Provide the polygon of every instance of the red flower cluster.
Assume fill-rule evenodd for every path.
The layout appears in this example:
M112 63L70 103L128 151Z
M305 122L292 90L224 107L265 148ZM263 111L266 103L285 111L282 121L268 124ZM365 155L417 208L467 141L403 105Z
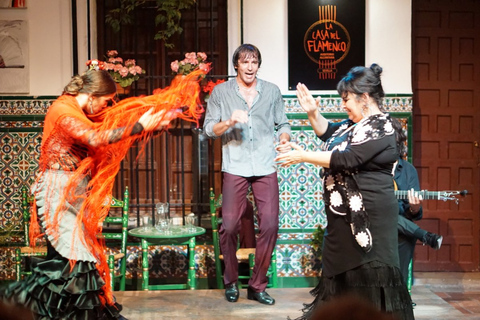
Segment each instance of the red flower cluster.
M207 93L208 97L212 92L214 87L219 84L225 82L225 80L221 79L220 79L216 81L209 80L206 85L202 86L202 91L206 93Z

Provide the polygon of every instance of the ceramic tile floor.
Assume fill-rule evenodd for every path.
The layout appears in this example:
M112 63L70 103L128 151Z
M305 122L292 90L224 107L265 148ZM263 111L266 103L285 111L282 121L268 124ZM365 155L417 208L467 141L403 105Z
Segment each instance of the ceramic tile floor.
M199 319L215 320L226 319L230 320L243 319L273 320L299 316L302 303L312 301L309 292L311 288L282 288L266 290L276 299L276 304L272 306L267 306L246 299L246 290L241 290L240 300L236 303L227 303L224 298L223 290L202 290L139 291L115 292L116 300L124 306L123 315L130 320L177 319ZM480 273L415 273L415 283L412 289L412 299L417 305L414 309L415 319L420 320L435 320L480 319Z

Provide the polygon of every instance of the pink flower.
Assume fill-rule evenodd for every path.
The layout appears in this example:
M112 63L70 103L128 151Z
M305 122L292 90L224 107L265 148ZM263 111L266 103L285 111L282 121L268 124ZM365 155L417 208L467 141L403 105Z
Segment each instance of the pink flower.
M107 50L106 61L98 61L98 67L108 71L112 78L123 87L129 86L133 82L138 80L141 74L146 73L141 67L136 65L136 59L126 59L124 64L124 59L118 56L118 52L115 50ZM86 65L90 66L92 62ZM95 69L97 66L97 64L95 64Z
M171 62L171 68L173 72L177 73L179 68L179 64L178 60L174 60L176 61Z
M202 60L200 61L204 61L207 60L207 55L203 52L198 52L197 55L198 58Z
M194 52L190 52L185 54L185 58L184 61L193 65L197 65L198 63L197 57L195 53Z
M114 70L115 64L111 63L105 63L105 70Z
M129 59L125 61L125 66L135 66L136 62L134 59Z
M207 72L209 71L209 65L204 63L199 63L198 66L199 69L204 71Z
M116 57L118 54L119 53L115 50L111 50L107 51L107 56L110 57Z
M195 52L188 52L190 53L186 53L185 56L185 60L195 60L197 59L196 54Z
M135 66L132 66L128 67L128 72L133 75L136 75L137 72L136 71Z
M210 63L206 63L207 55L203 52L199 52L197 53L193 52L185 53L185 58L180 61L176 60L172 62L170 66L173 74L186 75L199 69L206 73L210 70Z
M126 67L121 67L118 71L121 76L123 77L127 77L129 73L129 69Z

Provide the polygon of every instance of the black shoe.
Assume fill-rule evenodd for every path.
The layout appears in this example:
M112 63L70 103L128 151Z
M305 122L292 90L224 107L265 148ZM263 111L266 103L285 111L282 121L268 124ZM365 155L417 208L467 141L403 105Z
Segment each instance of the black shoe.
M226 285L225 292L225 296L227 301L231 302L235 302L238 300L239 296L239 291L237 283L231 283L233 284Z
M276 302L275 301L266 291L259 292L256 292L250 287L248 287L247 292L247 298L250 300L256 300L261 303L264 304L268 305L272 305Z
M427 232L427 234L423 237L422 241L423 243L428 245L434 249L436 250L440 249L443 239L443 237L434 233Z

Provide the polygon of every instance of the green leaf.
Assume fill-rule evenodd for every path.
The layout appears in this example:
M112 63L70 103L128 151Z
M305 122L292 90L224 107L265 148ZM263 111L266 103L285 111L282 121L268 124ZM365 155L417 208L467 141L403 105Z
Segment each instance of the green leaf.
M156 0L156 8L157 14L154 21L156 26L163 28L154 35L154 40L163 40L166 47L171 48L175 46L167 41L176 33L180 34L184 31L180 26L181 18L182 14L181 11L190 7L195 4L196 0ZM145 4L147 0L120 0L120 7L110 10L106 15L105 21L111 26L114 32L119 32L123 25L129 25L133 23L134 12L138 6L139 7Z

